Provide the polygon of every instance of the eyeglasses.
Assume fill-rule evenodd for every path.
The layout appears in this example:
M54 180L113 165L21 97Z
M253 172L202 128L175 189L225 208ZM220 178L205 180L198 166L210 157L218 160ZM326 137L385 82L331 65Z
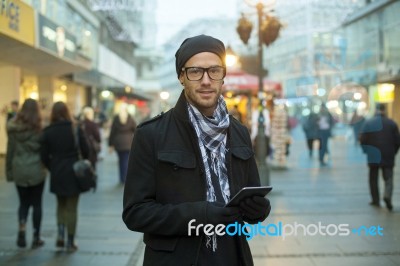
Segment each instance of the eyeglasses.
M226 73L226 71L225 67L219 66L215 66L207 68L197 67L190 67L182 68L182 71L186 72L186 76L188 80L193 81L198 81L202 79L203 77L205 72L207 72L208 76L211 80L217 81L221 80L225 77Z

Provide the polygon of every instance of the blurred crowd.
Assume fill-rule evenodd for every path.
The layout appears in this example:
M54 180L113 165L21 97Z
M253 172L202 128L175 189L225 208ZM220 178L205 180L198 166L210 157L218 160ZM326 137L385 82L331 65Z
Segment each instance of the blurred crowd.
M42 197L47 175L51 176L48 180L50 191L55 195L57 202L56 218L58 235L54 245L58 248L71 252L78 250L75 239L77 223L79 195L87 190L82 189L73 166L78 160L85 159L90 162L91 168L95 171L101 148L103 129L107 121L105 115L86 105L78 116L72 116L68 106L63 102L55 102L52 107L49 122L44 128L40 106L36 100L27 98L19 109L18 101L12 101L10 109L4 109L3 113L7 116L7 130L6 177L8 182L14 182L19 197L17 246L23 248L27 246L26 226L28 221L29 209L33 209L32 215L33 233L31 244L31 249L39 248L45 244L41 237L42 205ZM124 185L130 148L136 126L136 122L128 112L125 105L121 105L119 111L112 119L108 134L108 144L110 153L115 151L118 157L119 184Z

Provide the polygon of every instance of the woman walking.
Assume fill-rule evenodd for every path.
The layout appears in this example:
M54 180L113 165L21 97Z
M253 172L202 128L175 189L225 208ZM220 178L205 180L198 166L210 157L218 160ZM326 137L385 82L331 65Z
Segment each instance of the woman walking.
M126 104L123 104L120 109L119 114L114 117L111 128L109 138L109 150L111 153L114 149L117 152L119 164L119 170L120 184L124 185L128 166L129 153L131 148L131 145L136 127L136 123L135 121L128 112Z
M82 111L82 119L81 124L85 133L89 148L89 160L92 164L93 167L96 168L96 164L98 159L98 153L100 152L101 148L101 139L99 127L94 121L93 123L94 117L94 110L90 107L85 107Z
M69 110L65 103L61 102L56 102L53 106L50 119L50 125L44 129L42 140L41 157L44 164L50 171L50 191L56 195L57 199L57 214L58 234L56 246L61 248L65 246L65 228L68 236L66 245L67 251L72 252L78 248L75 242L79 196L81 192L75 175L73 169L73 165L78 159L79 155L78 147L82 155L86 160L88 157L88 147L82 128L74 126ZM79 147L75 144L80 143Z
M8 138L6 160L6 175L8 181L14 181L18 193L20 204L18 210L19 232L18 230L17 245L20 247L26 247L26 224L30 207L33 207L33 238L31 248L37 248L43 246L44 242L40 237L40 233L42 217L42 197L45 180L46 172L40 158L40 136L42 128L41 123L42 121L39 107L37 101L31 99L27 99L22 106L21 110L17 113L16 117L11 119L7 125Z

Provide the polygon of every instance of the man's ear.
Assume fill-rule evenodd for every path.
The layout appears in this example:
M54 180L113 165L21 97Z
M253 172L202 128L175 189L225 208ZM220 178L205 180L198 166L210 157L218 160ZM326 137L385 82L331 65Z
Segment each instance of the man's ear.
M185 85L184 84L183 80L184 82L184 77L182 73L181 73L179 77L179 82L180 80L181 85Z

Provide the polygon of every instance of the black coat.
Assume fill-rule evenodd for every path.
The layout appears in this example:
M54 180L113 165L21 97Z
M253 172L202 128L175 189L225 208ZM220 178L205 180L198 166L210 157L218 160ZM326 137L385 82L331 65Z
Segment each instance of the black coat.
M113 146L116 151L129 151L131 147L133 137L136 127L136 123L134 119L129 115L127 120L125 124L122 124L120 120L118 115L116 115L113 120L110 131L109 140L109 146Z
M394 162L395 156L399 149L400 145L400 136L398 127L394 121L382 115L375 115L374 117L366 121L360 133L360 142L362 146L363 151L367 154L368 164L371 165L386 167L394 167Z
M75 144L75 138L73 134L73 130L72 123L68 121L63 121L61 122L57 122L50 125L44 129L41 141L41 158L44 164L50 170L50 191L55 194L61 196L71 196L79 194L80 192L72 166L78 159L78 151ZM78 126L78 132L80 147L83 158L88 158L89 149L82 129Z
M185 97L182 93L175 108L160 116L144 123L137 128L131 149L127 177L125 185L123 219L126 225L130 230L143 232L146 246L144 265L196 265L202 237L188 236L188 222L196 218L196 224L207 223L206 216L206 177L195 130L189 120ZM235 195L243 186L260 186L260 182L248 129L234 119L230 119L227 143L230 148L226 157L231 196ZM241 259L241 265L253 265L251 253L246 238L242 235L238 240L239 250L228 251L238 255Z
M100 151L96 151L95 146L100 146L101 144L101 139L99 127L96 123L87 119L83 119L82 126L84 130L86 138L89 148L89 158L88 158L94 167L95 166L98 158L98 152Z
M318 120L319 118L317 114L315 113L311 113L305 120L303 124L303 129L305 133L307 139L318 139L319 137L319 131Z

